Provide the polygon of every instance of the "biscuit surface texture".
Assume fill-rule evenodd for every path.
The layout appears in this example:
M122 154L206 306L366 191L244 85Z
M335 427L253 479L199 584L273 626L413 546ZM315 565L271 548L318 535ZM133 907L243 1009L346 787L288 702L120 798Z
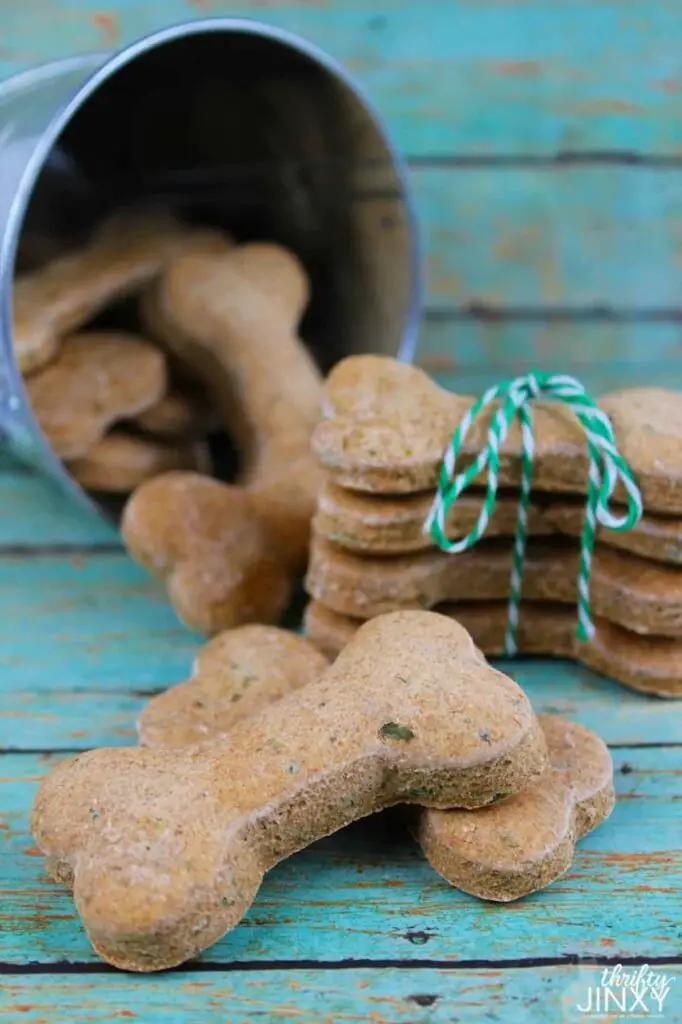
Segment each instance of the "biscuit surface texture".
M444 453L457 426L476 398L448 393L431 381L423 371L385 356L349 356L334 368L325 383L323 405L325 417L313 434L313 448L319 460L339 485L356 491L395 494L435 490ZM598 403L614 424L618 448L639 484L647 512L682 514L682 393L658 388L637 388L606 395ZM539 492L586 493L588 465L584 431L569 407L553 402L533 402L534 446L533 485ZM499 485L518 486L521 477L521 433L516 421L500 451ZM473 460L484 446L494 405L475 421L462 447L462 467ZM625 494L619 489L615 495L622 500Z
M326 479L320 489L312 531L345 549L374 556L416 553L435 548L432 536L423 528L435 497L432 492L396 496L364 494L343 489ZM646 514L631 531L622 532L600 529L597 537L601 544L667 564L682 565L682 519ZM528 510L528 536L563 536L576 539L580 537L585 517L585 498L566 495L540 495L536 493ZM483 492L465 492L452 506L446 522L446 534L451 541L462 538L475 528L484 499ZM515 536L518 510L518 493L498 492L496 504L485 534L486 538Z
M54 362L27 380L26 385L29 400L35 416L57 455L64 459L83 458L104 435L109 426L118 420L134 417L159 401L167 387L165 358L157 349L140 337L120 332L84 332L64 339L59 355Z
M152 279L181 242L185 230L172 218L164 214L115 216L103 224L84 248L58 257L38 270L17 278L14 287L13 345L20 371L24 374L33 373L52 359L58 351L62 337L78 329L113 300L120 298Z
M518 642L520 655L574 658L594 671L632 689L663 698L682 698L682 641L674 638L638 635L602 619L596 619L596 635L586 644L577 644L576 637L577 610L573 606L545 603L524 602L520 606ZM477 646L488 657L503 656L508 612L507 602L463 601L439 605L436 610L455 619L469 632ZM364 620L336 613L316 600L307 605L304 618L305 635L328 657L334 658L352 638Z
M194 956L237 924L253 900L265 871L282 858L354 820L397 802L416 802L436 807L479 807L502 791L514 794L530 784L546 767L546 747L541 729L523 692L509 679L489 667L461 626L443 616L419 612L384 616L365 625L318 682L305 686L235 726L226 737L183 751L143 748L93 751L60 764L41 786L33 809L32 830L53 877L73 889L76 905L96 951L120 968L146 971L174 966Z
M139 739L143 745L182 748L226 733L241 720L299 688L317 680L328 666L328 659L303 638L276 627L254 624L226 631L213 638L199 653L190 679L153 698L143 711L138 722Z
M174 470L191 470L199 472L209 472L211 467L210 453L207 445L201 442L173 444L113 429L94 445L84 457L68 462L68 468L73 477L85 488L103 493L129 493L144 482L160 474Z
M509 598L512 569L512 544L499 540L484 541L464 553L452 555L436 550L389 558L362 557L314 535L306 583L308 593L334 611L364 619L401 608L432 608L441 603L471 599L500 600ZM590 582L590 602L595 615L638 633L682 638L682 575L678 567L656 563L597 545L593 558ZM576 604L579 562L577 545L538 539L527 546L521 595L528 600Z
M609 752L602 740L584 727L556 716L542 715L539 720L546 738L550 769L541 779L520 793L477 811L431 811L420 815L417 827L417 836L432 866L454 886L483 899L506 902L543 888L565 873L573 861L576 841L592 831L608 817L614 807L613 766Z
M551 767L540 779L509 800L480 812L423 810L416 813L416 833L435 868L453 884L479 897L507 901L548 885L566 869L572 860L575 841L602 822L614 805L613 770L609 752L599 738L587 730L555 716L538 717L546 739ZM324 659L315 663L312 645L279 629L251 626L223 634L201 651L193 679L152 700L142 716L140 733L153 745L184 746L226 733L236 721L314 679L324 670ZM567 610L561 608L553 629L543 629L545 644L563 642L571 650L572 627ZM534 618L525 607L520 641L533 651ZM503 644L504 618L491 607L489 618L497 621L497 644ZM479 612L481 624L474 636L493 643L494 630L485 635L485 613ZM245 691L244 675L253 680ZM552 623L545 612L544 625ZM234 695L244 699L232 704Z
M179 618L191 628L210 634L244 623L277 621L286 609L291 595L291 575L279 558L250 504L238 489L196 473L178 471L159 475L141 485L126 505L122 521L122 534L127 549L136 561L165 582L169 597Z

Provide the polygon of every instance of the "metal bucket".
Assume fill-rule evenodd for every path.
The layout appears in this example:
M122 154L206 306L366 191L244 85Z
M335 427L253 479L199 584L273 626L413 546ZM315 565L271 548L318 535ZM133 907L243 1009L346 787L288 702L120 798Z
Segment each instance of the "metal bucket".
M410 361L415 349L421 300L420 263L415 219L404 169L377 116L341 67L307 42L280 30L251 21L215 19L173 27L143 39L114 56L94 55L59 62L20 75L0 85L0 429L5 450L45 472L82 502L101 511L80 488L51 449L32 412L14 359L12 340L12 283L16 269L32 268L83 239L111 210L141 201L159 200L193 220L224 226L239 238L277 240L297 253L310 275L313 298L300 332L325 370L350 351L382 352Z

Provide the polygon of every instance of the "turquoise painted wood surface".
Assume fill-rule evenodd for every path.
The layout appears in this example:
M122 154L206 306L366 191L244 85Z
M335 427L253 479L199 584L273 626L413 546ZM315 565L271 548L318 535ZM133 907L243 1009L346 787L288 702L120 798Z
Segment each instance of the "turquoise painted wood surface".
M486 906L451 890L425 865L397 813L350 828L275 869L243 924L194 965L163 977L141 978L113 972L94 959L68 896L47 881L28 832L28 810L39 779L61 755L94 745L134 743L134 721L148 695L186 676L200 639L179 626L160 589L126 559L115 532L73 507L28 472L0 471L0 1020L48 1024L133 1020L179 1024L266 1021L362 1022L574 1021L605 965L647 961L674 978L663 1019L682 1022L682 706L640 697L567 663L524 661L505 666L527 689L537 709L566 714L601 732L612 748L620 803L609 823L582 844L571 871L547 891L508 907ZM682 22L678 0L435 0L417 6L398 0L165 0L25 0L0 5L0 77L62 55L116 47L163 24L220 14L254 16L303 34L348 64L385 114L397 142L408 155L426 243L428 306L419 360L450 387L471 391L532 366L576 371L597 392L626 383L682 383ZM391 198L369 198L379 214L390 213Z
M267 984L282 995L278 1014L273 1017L262 974L237 970L215 975L196 976L181 972L163 980L101 977L63 977L48 990L42 978L13 978L7 992L7 1012L11 1019L33 1024L100 1024L104 1020L143 1020L147 1024L213 1024L224 1021L247 1024L268 1019L309 1024L336 1024L349 1022L391 1024L452 1024L457 1021L534 1021L538 1024L555 1024L580 1018L577 1006L586 1006L588 989L598 986L601 969L581 966L540 966L532 971L484 968L456 971L430 966L410 970L387 968L381 972L351 966L342 970L302 970L295 975L278 969L269 972ZM665 967L665 973L678 987L682 976L678 967ZM125 1012L138 1000L143 1004L144 1010Z
M199 0L125 0L25 0L21 4L3 5L0 75L59 56L111 48L165 25L210 16L245 16L276 24L306 36L349 65L387 115L400 147L415 158L460 154L555 156L559 152L636 151L668 157L682 155L680 124L681 69L679 59L680 25L678 0L430 0L424 5L397 0Z

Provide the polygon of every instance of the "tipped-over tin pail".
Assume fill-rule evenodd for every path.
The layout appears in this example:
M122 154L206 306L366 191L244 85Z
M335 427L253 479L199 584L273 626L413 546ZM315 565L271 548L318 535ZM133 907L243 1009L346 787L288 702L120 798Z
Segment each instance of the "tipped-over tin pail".
M12 291L14 276L77 244L112 210L146 201L167 204L189 219L225 227L238 238L275 240L294 250L310 274L312 298L301 332L325 371L339 358L353 351L381 352L410 361L415 348L421 300L420 263L415 219L405 172L380 120L342 68L310 44L276 28L249 21L218 19L191 23L160 31L111 56L93 55L59 62L22 74L0 85L0 429L3 443L13 455L41 469L83 502L93 505L51 449L32 412L12 351Z

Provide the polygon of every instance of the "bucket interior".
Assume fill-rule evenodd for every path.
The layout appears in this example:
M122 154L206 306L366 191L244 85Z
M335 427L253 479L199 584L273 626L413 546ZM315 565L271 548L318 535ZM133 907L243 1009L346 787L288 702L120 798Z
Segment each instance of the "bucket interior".
M299 256L310 278L312 297L300 331L324 371L342 356L356 350L398 354L415 303L415 256L411 217L400 176L380 128L350 86L316 58L275 35L245 29L190 31L155 44L118 66L93 90L84 89L84 96L56 141L32 192L20 240L18 267L24 270L83 239L96 224L117 208L148 203L168 205L186 220L226 228L240 241L271 240L289 247ZM135 328L135 311L129 302L96 325Z

